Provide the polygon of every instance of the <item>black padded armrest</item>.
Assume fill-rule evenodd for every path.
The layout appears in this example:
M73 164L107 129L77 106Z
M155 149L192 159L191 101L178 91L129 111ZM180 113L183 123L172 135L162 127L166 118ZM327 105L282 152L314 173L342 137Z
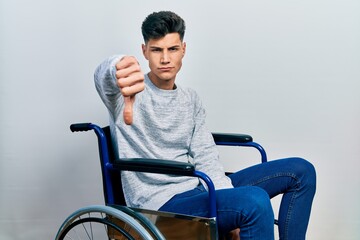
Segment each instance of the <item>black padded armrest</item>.
M245 143L252 142L253 140L253 139L250 135L244 134L240 134L222 133L212 133L215 143L224 143L228 142L235 143Z
M113 166L115 169L127 171L134 171L154 173L171 174L187 176L192 176L195 169L194 165L188 163L184 163L176 161L168 160L153 159L137 158L128 158L126 159L119 159L114 161Z

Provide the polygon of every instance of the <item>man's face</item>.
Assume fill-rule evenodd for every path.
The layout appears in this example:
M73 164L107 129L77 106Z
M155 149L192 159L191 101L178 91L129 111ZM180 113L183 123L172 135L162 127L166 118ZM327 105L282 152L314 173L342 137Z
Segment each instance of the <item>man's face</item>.
M144 45L143 43L142 47L143 53L145 57L149 62L150 71L149 76L151 80L158 88L162 89L169 90L173 89L176 76L180 69L182 65L182 60L185 54L186 44L180 40L180 37L178 33L170 33L159 39L151 39Z

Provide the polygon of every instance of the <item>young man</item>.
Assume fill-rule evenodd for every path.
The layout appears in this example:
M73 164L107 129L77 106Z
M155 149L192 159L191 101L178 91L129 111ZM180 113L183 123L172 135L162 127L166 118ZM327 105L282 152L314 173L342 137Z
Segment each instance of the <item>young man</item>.
M109 112L113 144L118 148L118 156L122 158L133 158L137 157L167 159L193 163L197 170L205 172L213 181L216 189L218 210L218 223L219 231L224 234L235 229L241 229L240 233L241 239L257 239L261 240L274 239L274 216L269 199L279 194L283 194L278 218L280 239L305 239L316 183L315 169L308 161L298 158L291 158L273 161L242 170L227 177L219 160L218 152L211 134L205 127L205 111L197 94L192 89L182 88L175 83L177 74L181 68L186 49L184 39L185 25L183 19L174 13L165 11L150 14L142 23L142 31L145 42L142 46L143 55L149 62L150 72L144 75L136 59L130 56L113 56L106 60L96 69L95 78L96 87ZM146 173L122 172L122 178L126 201L129 206L201 216L207 216L207 192L197 178Z

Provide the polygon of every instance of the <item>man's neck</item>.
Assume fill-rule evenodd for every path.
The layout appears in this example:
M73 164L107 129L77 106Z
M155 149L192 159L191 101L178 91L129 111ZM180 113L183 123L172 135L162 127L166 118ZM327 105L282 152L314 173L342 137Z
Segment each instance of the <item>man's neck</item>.
M175 90L177 87L175 83L175 79L163 80L165 79L160 79L155 75L151 72L149 72L148 75L149 78L154 85L158 88L164 90Z

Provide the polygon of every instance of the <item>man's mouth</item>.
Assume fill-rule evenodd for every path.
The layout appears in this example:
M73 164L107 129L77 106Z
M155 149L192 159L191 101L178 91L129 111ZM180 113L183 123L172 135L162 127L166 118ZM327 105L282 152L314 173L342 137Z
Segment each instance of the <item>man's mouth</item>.
M159 68L159 70L165 72L173 70L172 69L172 67L161 67L163 68Z

